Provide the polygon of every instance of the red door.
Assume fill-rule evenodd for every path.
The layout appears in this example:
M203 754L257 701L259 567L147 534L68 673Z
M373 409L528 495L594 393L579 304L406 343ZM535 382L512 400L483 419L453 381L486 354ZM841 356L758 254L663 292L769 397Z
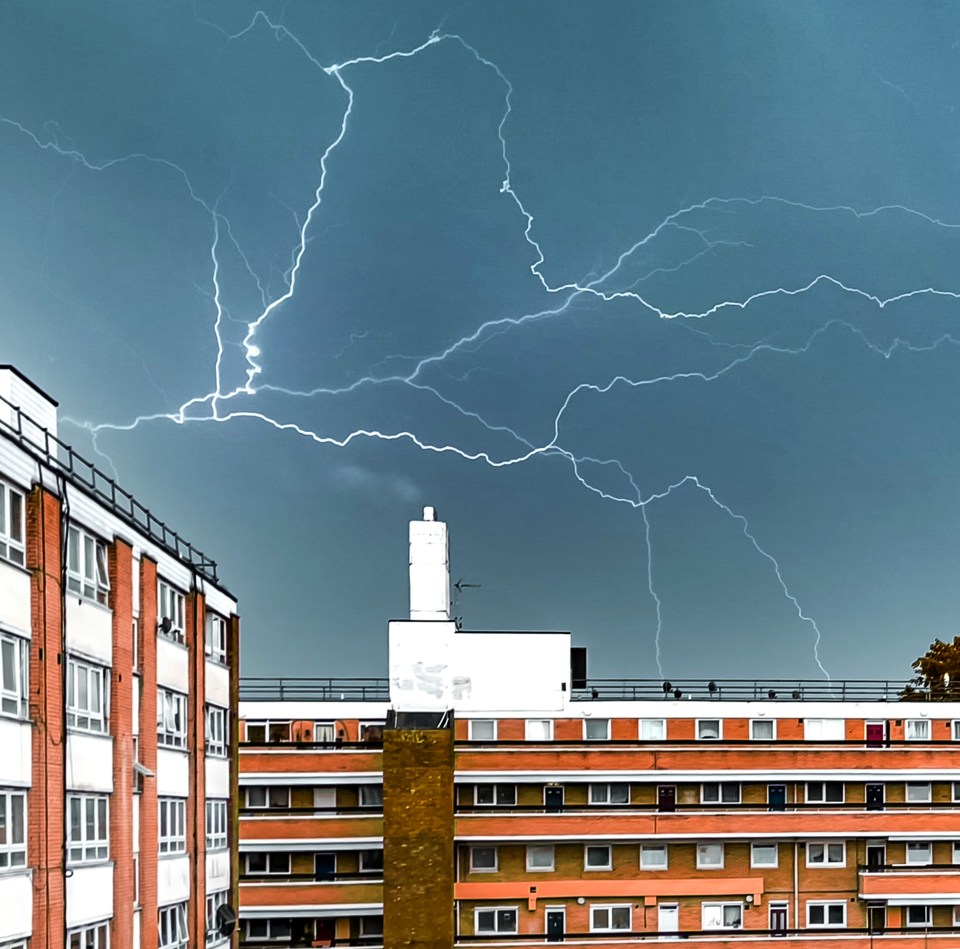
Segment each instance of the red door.
M866 726L866 743L868 747L882 747L884 742L884 723L868 723Z

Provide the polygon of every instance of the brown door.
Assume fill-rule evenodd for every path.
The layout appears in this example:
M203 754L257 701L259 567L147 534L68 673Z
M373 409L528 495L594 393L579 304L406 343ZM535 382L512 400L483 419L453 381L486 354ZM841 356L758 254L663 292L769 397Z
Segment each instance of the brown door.
M771 935L781 937L785 937L788 923L788 906L780 904L774 904L770 906L770 927Z
M885 906L881 905L868 905L868 927L871 933L878 933L883 932L885 928L886 916Z
M879 810L883 809L884 799L884 786L881 784L866 784L866 809Z
M882 747L884 740L884 733L885 729L883 723L868 723L866 726L866 743L868 747Z
M662 785L658 787L658 810L668 812L676 811L676 786L664 786Z

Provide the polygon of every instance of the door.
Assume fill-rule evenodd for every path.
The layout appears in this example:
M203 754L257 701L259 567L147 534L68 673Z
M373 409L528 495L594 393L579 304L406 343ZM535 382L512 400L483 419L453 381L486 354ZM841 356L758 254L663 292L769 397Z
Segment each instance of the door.
M565 929L565 910L562 908L547 908L545 915L545 925L547 941L562 941Z
M316 930L314 946L332 946L334 942L336 934L335 928L336 924L336 920L332 918L318 918L315 922Z
M868 928L871 933L881 933L885 930L886 912L884 905L873 904L868 906L867 910L868 924Z
M769 810L774 811L781 811L785 810L786 802L786 785L768 785L768 800Z
M314 864L315 866L315 879L320 880L329 880L335 878L336 868L336 856L334 852L323 852L315 854Z
M881 845L868 845L866 849L867 863L867 869L870 871L878 871L885 865L885 846Z
M658 786L658 811L671 812L676 811L676 786Z
M667 935L679 932L679 911L678 904L658 904L658 933L661 935Z
M866 724L866 743L868 747L882 747L884 742L884 734L885 730L884 723L880 722L870 722Z
M782 903L771 903L769 911L769 926L772 936L785 937L788 924L788 904Z
M544 802L547 812L557 812L562 810L564 799L564 794L563 787L558 785L547 785L544 791Z
M884 786L881 784L866 784L866 808L872 810L879 810L883 809L884 799Z

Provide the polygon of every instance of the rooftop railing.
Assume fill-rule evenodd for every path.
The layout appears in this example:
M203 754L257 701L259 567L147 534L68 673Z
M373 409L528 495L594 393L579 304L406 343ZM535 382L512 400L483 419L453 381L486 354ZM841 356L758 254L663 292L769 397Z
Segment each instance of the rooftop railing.
M240 677L240 701L337 701L388 702L390 698L389 691L389 682L387 678L371 677L339 678L331 677Z

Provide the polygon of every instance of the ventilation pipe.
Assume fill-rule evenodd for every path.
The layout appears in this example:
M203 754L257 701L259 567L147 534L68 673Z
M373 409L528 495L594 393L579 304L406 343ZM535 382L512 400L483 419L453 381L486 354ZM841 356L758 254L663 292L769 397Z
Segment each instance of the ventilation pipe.
M410 620L429 621L450 621L450 588L448 531L446 523L438 520L434 507L424 507L422 520L411 521L409 525L409 564Z

